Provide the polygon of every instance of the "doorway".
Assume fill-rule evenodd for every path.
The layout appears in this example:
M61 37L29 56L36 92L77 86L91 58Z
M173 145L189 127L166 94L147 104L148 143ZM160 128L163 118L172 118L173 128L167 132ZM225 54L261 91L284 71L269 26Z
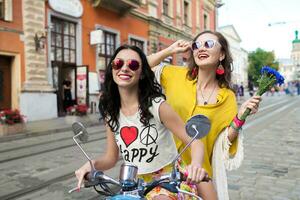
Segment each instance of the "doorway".
M88 66L85 65L81 66L57 62L52 62L53 76L53 85L56 90L58 106L58 112L59 116L65 116L69 107L76 105L88 105L89 100L88 95L88 84L89 86L88 77Z
M76 23L63 19L55 17L51 17L51 22L52 26L51 33L51 62L53 73L53 85L56 90L57 97L58 113L59 116L63 116L66 115L67 108L76 104L77 96L76 89L77 87L76 74Z
M74 106L76 103L77 98L77 94L76 89L77 89L76 72L76 66L75 66L66 65L61 68L60 79L60 84L59 93L61 94L57 95L60 97L59 101L60 103L59 104L61 108L61 113L65 114L66 113L68 108Z
M11 109L11 57L5 56L0 56L0 110L5 109Z

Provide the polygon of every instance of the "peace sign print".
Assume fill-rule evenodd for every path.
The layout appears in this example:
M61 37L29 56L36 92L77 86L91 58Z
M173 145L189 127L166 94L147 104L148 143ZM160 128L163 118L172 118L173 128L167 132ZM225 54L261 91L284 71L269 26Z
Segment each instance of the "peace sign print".
M147 126L141 131L140 136L140 142L145 145L146 145L146 148L148 145L155 144L158 137L158 132L155 126L155 124L152 124Z

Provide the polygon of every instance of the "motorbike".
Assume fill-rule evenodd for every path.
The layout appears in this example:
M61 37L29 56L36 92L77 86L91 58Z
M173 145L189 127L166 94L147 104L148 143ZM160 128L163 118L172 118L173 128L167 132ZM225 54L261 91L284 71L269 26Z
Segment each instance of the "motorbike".
M184 175L180 173L176 166L176 162L180 157L192 143L195 139L199 139L207 135L210 129L210 121L205 115L195 115L188 120L185 126L187 134L192 138L189 142L175 158L172 162L172 169L171 173L163 176L158 180L155 180L149 183L145 183L142 179L137 178L138 167L129 163L123 163L120 168L119 179L118 181L106 175L102 171L96 170L90 158L77 140L81 141L83 143L88 142L88 133L85 127L78 121L71 125L74 133L73 140L90 163L92 171L86 175L83 187L88 188L93 187L95 191L104 196L106 200L140 200L145 199L145 196L153 189L158 186L159 186L173 193L180 193L194 197L197 199L201 200L201 197L187 191L180 189L180 185L184 179ZM76 187L68 191L71 193L79 189ZM205 181L211 180L208 177Z

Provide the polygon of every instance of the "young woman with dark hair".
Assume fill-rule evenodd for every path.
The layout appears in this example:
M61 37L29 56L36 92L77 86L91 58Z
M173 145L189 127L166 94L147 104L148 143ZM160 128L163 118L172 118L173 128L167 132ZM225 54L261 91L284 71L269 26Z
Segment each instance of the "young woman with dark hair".
M186 133L184 123L176 113L166 102L160 86L155 80L155 76L150 67L144 54L138 47L123 45L116 50L106 70L103 94L100 99L99 109L106 123L107 139L106 153L102 156L92 161L96 169L102 170L106 170L114 167L119 157L119 152L121 152L124 162L133 163L138 167L138 175L147 182L162 175L171 171L172 165L172 160L177 156L177 150L171 132L187 144L190 139ZM188 174L187 181L198 183L205 177L206 173L202 168L203 150L203 146L202 141L198 140L191 145L191 162L186 168ZM175 194L168 192L162 188L160 188L149 193L147 199L169 199L174 198ZM87 163L75 172L78 182L78 187L80 187L85 174L91 170L89 163Z
M250 108L253 113L257 112L261 96L254 96L250 99L241 105L238 111L236 97L231 87L232 59L228 43L224 36L219 32L205 31L199 34L190 42L179 40L167 48L155 54L148 56L148 61L151 67L155 67L165 58L175 53L186 52L188 51L190 55L188 67L167 65L161 65L155 68L155 72L157 79L161 84L167 97L167 101L185 122L192 116L198 114L206 115L211 120L211 129L207 136L201 139L205 149L203 166L208 173L210 177L213 177L213 182L204 182L200 183L199 191L204 199L217 199L228 200L226 169L230 170L238 167L241 163L243 156L242 149L242 135L240 131L244 121L239 120L246 108ZM182 157L183 161L189 163L191 158L188 151ZM181 141L175 138L176 144L179 151L183 146Z

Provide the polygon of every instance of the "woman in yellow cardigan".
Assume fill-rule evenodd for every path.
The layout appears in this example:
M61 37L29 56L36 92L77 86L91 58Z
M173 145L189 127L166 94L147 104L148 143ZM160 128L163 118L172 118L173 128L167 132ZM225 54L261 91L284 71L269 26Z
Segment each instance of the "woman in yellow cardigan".
M243 104L238 112L235 95L231 87L231 73L232 59L227 41L222 34L216 32L206 31L197 35L192 42L192 43L180 40L176 42L167 48L155 54L148 56L149 65L153 67L159 64L165 58L175 53L190 51L190 57L188 67L166 65L160 65L155 68L156 77L163 87L168 102L182 118L185 122L192 116L198 114L206 115L211 120L211 129L209 133L202 141L205 147L204 160L203 166L211 177L213 177L213 182L201 183L198 189L203 199L228 199L227 182L225 169L230 169L237 168L240 164L243 157L242 150L242 134L239 133L244 121L239 120L246 108L250 108L254 114L258 108L261 96L254 96ZM190 163L190 155L188 151L182 157L184 163ZM175 138L177 147L180 151L184 146L181 141Z

